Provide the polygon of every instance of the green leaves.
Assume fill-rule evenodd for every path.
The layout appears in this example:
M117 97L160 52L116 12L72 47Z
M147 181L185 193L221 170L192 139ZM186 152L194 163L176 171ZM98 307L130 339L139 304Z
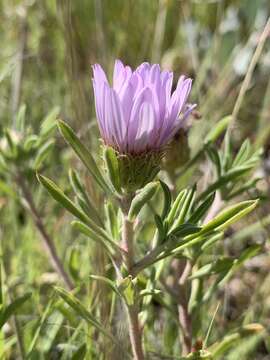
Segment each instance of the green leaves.
M85 213L80 210L64 193L53 181L44 176L40 174L37 174L38 181L42 184L54 199L58 202L71 213L82 221L88 223L89 223L89 219L85 214Z
M171 193L169 188L163 181L159 180L164 196L164 201L162 213L161 218L163 220L165 219L169 212L172 200L172 198Z
M189 223L194 223L194 224L201 220L210 208L215 198L215 193L212 193L206 198L204 202L202 202L198 208L194 211L188 220Z
M136 281L137 280L132 280L132 277L130 276L127 277L121 280L118 287L119 291L123 297L127 305L130 306L134 305L135 299L135 286L134 281Z
M72 224L73 228L80 232L103 247L104 247L107 252L111 255L113 255L116 251L121 252L121 250L119 246L112 240L110 238L103 229L99 228L96 228L92 226L92 228L81 222L77 221L73 221Z
M141 210L144 205L153 197L156 191L159 184L158 182L152 182L148 184L141 190L139 192L132 201L128 215L129 222L130 221L134 221L136 217Z
M212 220L205 225L202 229L200 233L200 234L204 234L209 232L213 230L223 230L230 225L237 221L241 218L249 213L257 206L258 202L258 200L250 200L248 201L244 201L235 205L233 205L225 209Z
M229 115L221 119L208 134L205 139L204 143L206 144L210 143L215 142L218 138L227 128L229 124L232 119L232 117L233 116Z
M115 341L112 335L101 325L87 309L76 297L67 291L59 287L55 287L55 290L57 293L78 315L88 323L93 326L104 335L113 341Z
M205 147L206 151L216 170L217 178L199 197L199 199L203 199L214 191L220 189L223 199L229 199L244 192L254 187L254 180L248 183L245 181L244 187L241 183L247 173L254 168L260 159L261 149L254 151L248 139L241 146L235 158L233 158L233 150L231 144L231 140L228 134L226 134L224 142L224 150L217 150L215 146L210 142Z
M110 190L99 170L94 159L91 154L87 149L81 142L70 126L68 126L64 121L58 120L58 126L60 131L66 141L73 149L77 155L89 171L94 179L105 192L110 192Z
M70 182L74 192L75 192L77 201L80 207L87 215L93 219L93 221L97 221L99 225L103 226L103 223L100 214L98 210L94 204L93 201L88 195L84 187L78 174L75 170L71 169L70 168L69 175Z
M109 236L103 228L99 226L88 216L70 200L56 184L51 180L37 173L37 177L41 184L43 185L53 198L72 214L82 222L76 221L72 223L73 227L85 235L101 245L112 255L116 251L114 250L120 251L119 247Z
M2 305L0 309L0 329L2 328L4 324L8 321L10 317L14 315L31 296L31 293L27 293L20 297L19 297L6 306Z
M120 193L121 195L121 186L120 173L118 160L115 151L110 147L105 147L104 153L104 157L106 165L106 167L108 171L109 178L113 187L119 195Z

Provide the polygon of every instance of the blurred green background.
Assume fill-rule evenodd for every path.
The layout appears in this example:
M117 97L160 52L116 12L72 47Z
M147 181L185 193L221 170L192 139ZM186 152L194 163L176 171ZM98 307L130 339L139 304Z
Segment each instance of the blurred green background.
M99 153L99 143L96 123L91 80L91 65L98 62L111 74L116 57L134 67L144 61L155 62L175 72L175 81L182 72L194 79L192 100L198 104L196 118L189 137L190 153L194 154L200 148L207 133L218 120L232 112L239 91L264 26L270 14L270 0L22 0L0 0L0 137L6 127L14 128L18 110L22 104L26 104L26 124L38 133L46 114L58 114L75 129L97 158ZM31 219L16 197L20 189L13 187L16 196L10 196L2 183L0 190L0 234L4 272L3 281L4 291L7 287L11 295L21 294L29 290L33 292L31 305L26 305L20 317L23 340L27 349L31 346L35 332L40 329L30 359L70 359L69 351L87 331L69 315L72 326L65 324L62 305L56 303L41 331L39 325L53 295L50 285L59 282L40 243L38 234ZM260 322L266 327L270 327L270 288L269 283L270 258L267 251L269 244L257 260L229 283L225 294L227 305L217 321L213 339L234 327L249 322ZM264 146L263 160L258 170L264 179L261 186L266 194L270 194L269 171L270 119L270 44L269 37L257 64L239 113L233 134L235 149L248 136L256 146ZM33 178L29 190L34 197L48 231L53 237L59 254L75 279L86 279L90 272L103 273L106 262L102 253L72 231L69 225L71 217L48 197ZM71 164L79 168L75 158L56 132L56 143L43 170L53 178L69 193L68 169ZM237 254L247 243L269 240L268 215L270 208L267 197L258 214L242 222L240 228L263 218L267 219L264 227L257 223L257 227L231 235L238 244L226 245L225 251ZM19 359L16 334L11 328L5 327L0 342L0 358ZM88 301L104 321L108 321L108 305L102 296L104 290L92 284L87 286ZM242 355L239 349L230 355L229 359L270 359L264 343L258 348L255 355ZM172 344L169 332L164 331L164 339L160 339L168 354ZM88 189L98 205L101 200L93 187L90 179L86 179ZM250 344L251 354L256 345Z

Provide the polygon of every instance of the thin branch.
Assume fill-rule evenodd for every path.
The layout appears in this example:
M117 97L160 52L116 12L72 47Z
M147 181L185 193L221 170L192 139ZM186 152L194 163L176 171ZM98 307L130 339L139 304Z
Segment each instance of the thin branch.
M233 130L234 124L237 118L247 90L250 84L255 68L260 57L265 43L270 34L270 18L269 16L268 20L260 37L256 48L252 58L249 65L246 75L244 79L238 96L232 113L232 119L230 123L228 128L228 132L231 132Z
M138 300L134 298L134 303L130 305L127 305L127 309L129 321L129 333L130 339L134 360L144 360L144 355L142 345L142 330L140 326L139 319L139 307ZM122 246L126 252L126 256L125 260L128 272L131 274L132 269L134 261L134 235L133 222L129 221L128 217L128 213L131 201L131 197L127 197L122 199L123 224L122 231Z

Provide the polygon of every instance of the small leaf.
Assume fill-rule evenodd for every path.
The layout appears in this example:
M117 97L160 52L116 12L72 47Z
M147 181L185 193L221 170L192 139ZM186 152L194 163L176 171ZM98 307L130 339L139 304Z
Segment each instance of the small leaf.
M201 220L203 217L207 212L213 203L213 202L215 198L215 192L211 194L210 194L202 204L193 212L191 216L187 221L189 223L194 223L194 224Z
M106 165L108 172L109 178L114 188L118 194L121 194L121 188L120 173L118 160L115 151L110 147L106 147L104 152L104 156Z
M11 303L7 306L3 306L0 311L0 329L2 328L4 324L8 321L11 316L15 314L18 309L30 298L32 294L31 293L27 293L22 296L16 299Z
M214 146L208 146L206 150L207 153L213 164L216 166L217 176L220 177L222 173L222 167L220 155L219 153Z
M163 223L161 217L156 214L154 216L155 223L157 227L159 235L159 238L161 242L166 238L167 233L166 228L165 228Z
M56 120L60 112L60 108L58 107L54 107L46 116L41 125L41 127L40 134L43 139L46 138L53 132L57 125L56 122Z
M118 245L112 241L109 237L104 234L95 232L95 231L85 224L81 222L77 221L73 221L71 224L73 228L85 235L93 241L103 246L109 253L109 254L113 254L113 250L112 249L119 251L120 251L120 249Z
M151 295L149 296L160 295L162 293L161 290L155 289L145 289L141 291L140 292L140 297L148 296Z
M116 213L112 203L109 200L105 205L105 212L106 216L107 224L108 229L111 234L113 238L113 239L118 240L120 231L118 221L118 217Z
M195 224L188 223L184 223L186 224L182 224L172 230L169 234L170 235L178 237L184 237L191 234L194 234L200 231L201 229L202 228L194 225Z
M209 349L213 355L214 359L220 359L224 357L223 355L229 350L233 347L235 347L238 342L247 337L257 335L264 332L265 331L264 327L260 324L256 323L252 324L248 324L243 326L239 328L234 332L225 336L224 338L213 344L209 347Z
M98 322L82 303L73 295L64 289L59 287L55 287L55 290L60 297L82 318L88 323L95 327L98 330L104 335L114 341L114 339L110 333Z
M82 184L82 183L78 174L74 169L70 169L69 172L69 179L74 192L75 192L78 198L78 202L83 211L94 221L98 222L100 226L104 226L99 212L96 207L93 203L93 201L88 195Z
M100 281L104 283L110 287L121 299L122 295L117 286L111 279L102 276L94 275L90 275L90 278L96 280Z
M118 286L118 289L121 294L124 298L128 306L132 306L134 304L135 298L135 286L132 280L132 277L130 276L127 277L121 280Z
M163 181L159 180L161 187L163 191L164 197L164 203L161 218L163 220L165 219L169 212L172 200L172 198L171 193L169 188Z
M244 262L253 257L257 255L262 249L260 245L256 244L249 246L245 251L244 250L241 254L235 265L237 268L243 264Z
M133 221L141 210L144 205L153 197L156 191L159 184L158 182L152 182L148 184L141 190L139 192L132 201L128 215L128 217L129 221Z
M40 174L37 174L38 181L42 184L54 199L58 202L73 215L78 218L82 221L88 223L90 219L85 214L85 213L80 210L64 193L53 181L46 177Z
M174 223L173 222L172 230L173 230L178 227L182 224L184 223L186 216L188 213L191 207L194 200L196 190L196 186L195 186L190 190L189 190L185 198L183 203L180 205L182 205L180 210Z
M232 168L232 153L231 138L229 132L227 131L224 138L224 150L223 154L222 163L223 169L228 170Z
M23 149L28 152L37 147L39 138L38 137L37 135L29 135L26 139L23 145Z
M241 146L233 162L232 167L238 166L243 164L250 156L250 152L251 148L249 138L248 140L247 138Z
M89 171L95 180L105 192L109 192L109 188L99 170L94 159L91 154L87 149L81 142L77 136L71 128L71 127L64 122L60 120L58 122L58 126L62 135L67 142L73 149L77 155Z
M217 123L214 127L208 134L205 139L204 143L206 144L210 143L215 142L218 138L227 128L229 124L232 119L232 116L230 115L228 116L226 116Z
M42 164L45 160L51 151L54 145L54 140L50 140L52 141L47 141L46 143L41 146L37 153L37 155L34 162L34 167L35 169L39 169Z
M185 189L181 191L176 198L167 217L167 221L169 225L171 225L175 218L178 213L179 209L180 207L181 209L182 204L185 200L185 199L188 194L188 190Z
M227 272L232 268L235 262L235 260L234 259L226 258L222 258L215 261L205 265L200 268L190 276L190 280L197 278L200 278L220 273Z
M249 213L257 206L258 202L258 200L250 200L248 201L244 201L242 202L227 208L224 210L213 219L204 226L201 231L200 234L204 234L210 231L215 230L222 230L224 229L241 218Z

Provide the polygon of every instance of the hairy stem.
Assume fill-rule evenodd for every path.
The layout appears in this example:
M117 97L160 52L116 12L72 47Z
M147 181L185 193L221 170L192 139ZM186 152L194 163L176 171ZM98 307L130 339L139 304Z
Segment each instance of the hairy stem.
M144 355L142 347L142 332L139 321L139 306L136 298L134 304L127 305L128 318L129 322L129 334L132 351L134 360L144 360ZM134 262L134 253L133 236L134 238L133 222L129 221L128 217L128 213L131 201L131 198L126 197L122 201L123 220L122 237L122 246L126 252L125 261L127 267L128 273L132 275L132 269Z
M46 230L41 217L35 205L31 194L27 186L24 181L23 177L19 175L17 178L17 182L22 191L24 197L28 207L30 213L31 213L34 223L40 234L43 241L44 246L47 251L52 265L55 270L60 276L68 289L71 290L74 288L74 284L66 272L60 259L57 254L53 241L48 234Z

